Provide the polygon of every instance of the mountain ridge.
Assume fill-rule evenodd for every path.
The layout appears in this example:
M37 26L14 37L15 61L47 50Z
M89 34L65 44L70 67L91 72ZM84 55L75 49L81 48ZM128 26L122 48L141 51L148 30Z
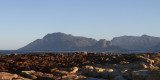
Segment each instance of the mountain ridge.
M160 39L159 37L155 37L146 35L138 36L122 36L113 38L111 41L106 41L108 40L104 39L97 40L93 38L89 38L80 36L74 36L70 34L66 34L61 32L56 32L58 33L54 33L48 34L41 39L38 39L19 49L20 50L53 50L57 51L68 50L72 50L89 51L97 51L118 50L158 50L159 48L160 43Z

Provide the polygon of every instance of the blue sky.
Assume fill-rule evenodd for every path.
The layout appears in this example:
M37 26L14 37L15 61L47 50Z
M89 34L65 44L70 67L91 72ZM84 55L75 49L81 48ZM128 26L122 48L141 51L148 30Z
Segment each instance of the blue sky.
M18 49L18 48L22 47L36 39L42 38L44 36L49 33L60 32L66 33L68 34L72 34L76 36L83 36L97 39L97 40L101 39L105 39L110 40L114 37L126 35L129 35L140 36L144 34L160 37L160 0L0 0L0 40L0 50Z

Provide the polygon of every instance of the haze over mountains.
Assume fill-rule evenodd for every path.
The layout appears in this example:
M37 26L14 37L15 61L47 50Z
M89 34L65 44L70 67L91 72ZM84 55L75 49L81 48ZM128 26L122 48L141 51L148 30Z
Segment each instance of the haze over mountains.
M128 50L147 50L151 51L160 50L160 38L158 37L154 37L146 35L138 36L126 36L116 37L114 38L110 41L108 41L104 39L102 39L98 41L96 39L83 37L78 36L74 36L72 35L59 32L57 33L48 34L41 39L38 39L19 49L20 50L49 50L62 51L67 50L72 51L70 50L83 51L105 51Z

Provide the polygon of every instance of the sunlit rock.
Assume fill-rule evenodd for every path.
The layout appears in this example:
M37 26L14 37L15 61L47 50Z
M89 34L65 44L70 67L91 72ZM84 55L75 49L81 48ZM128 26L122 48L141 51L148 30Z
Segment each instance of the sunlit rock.
M12 74L5 72L0 72L0 80L12 80L13 78L17 78L19 76L16 74Z

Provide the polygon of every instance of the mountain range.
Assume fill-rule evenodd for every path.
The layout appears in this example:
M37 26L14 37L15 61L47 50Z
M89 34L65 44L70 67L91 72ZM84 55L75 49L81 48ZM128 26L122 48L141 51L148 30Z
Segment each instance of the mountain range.
M83 37L79 36L74 36L70 34L67 34L59 32L57 33L48 34L41 39L38 39L19 49L20 50L46 50L63 51L67 50L70 51L104 51L108 51L125 50L146 50L153 51L160 50L160 37L155 37L146 35L138 36L126 36L116 37L111 40L112 41L108 41L105 39L100 39L98 42L96 39Z

